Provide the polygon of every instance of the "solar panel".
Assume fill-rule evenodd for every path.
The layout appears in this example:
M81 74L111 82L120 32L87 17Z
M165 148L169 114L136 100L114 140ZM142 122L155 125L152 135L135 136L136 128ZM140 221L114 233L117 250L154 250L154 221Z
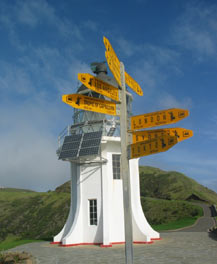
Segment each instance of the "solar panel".
M102 131L95 131L97 132L92 132L86 133L84 134L83 139L81 146L80 152L79 153L79 157L90 155L98 155L101 141L102 135Z
M62 147L62 151L70 150L74 149L78 149L80 144L80 141L76 141L72 143L65 143L65 141Z
M81 141L82 136L81 134L77 134L77 135L66 136L64 139L64 140L61 151L60 152L59 159L64 159L68 158L69 159L73 159L77 158L79 148Z
M83 140L81 147L82 148L90 147L94 146L98 146L100 144L101 140L102 139L94 139L90 140L83 141L85 140Z
M64 143L70 143L76 141L80 141L82 136L82 134L78 134L78 135L65 136Z
M100 146L102 135L102 131L98 131L96 132L92 132L67 136L64 139L64 140L61 151L60 152L59 159L76 159L79 157L91 155L98 155L99 153Z
M102 135L102 131L96 131L98 132L93 132L85 133L83 139L83 140L87 140L95 138L100 138L101 140Z
M78 149L74 150L64 151L61 151L59 158L59 159L63 159L70 158L68 159L72 158L76 158L77 157Z
M93 147L89 148L82 148L80 151L79 156L93 155L97 155L99 151L99 147Z

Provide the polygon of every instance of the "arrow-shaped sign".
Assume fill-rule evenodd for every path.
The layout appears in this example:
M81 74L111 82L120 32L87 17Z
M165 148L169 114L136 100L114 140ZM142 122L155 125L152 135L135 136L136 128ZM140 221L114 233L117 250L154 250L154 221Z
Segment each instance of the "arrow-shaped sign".
M131 130L136 130L158 126L176 123L189 115L189 111L188 110L178 109L174 108L174 109L163 110L159 111L131 117Z
M78 79L88 88L96 92L112 99L116 101L119 101L119 95L118 88L115 87L95 77L90 74L86 73L79 73L78 75Z
M100 113L111 115L119 115L119 111L116 108L116 104L110 101L103 100L96 98L91 97L78 94L70 94L68 95L63 95L62 97L62 101L71 106L75 108L82 109L82 110L91 111L95 112Z
M135 143L147 140L155 139L156 138L160 138L165 135L174 136L178 137L177 138L178 143L179 142L189 138L193 136L193 131L188 129L180 128L167 128L163 129L158 129L150 130L138 131L132 132L132 143Z
M169 135L164 135L161 137L136 143L130 145L129 148L129 159L131 159L149 155L158 153L166 151L176 144L178 141L177 142L177 137L167 136Z
M111 71L119 85L121 86L120 69L120 62L112 46L109 41L105 36L103 39L106 50L105 54L106 60L107 58L108 65ZM129 74L125 72L125 81L128 86L135 92L139 95L142 96L143 94L143 92L140 86Z

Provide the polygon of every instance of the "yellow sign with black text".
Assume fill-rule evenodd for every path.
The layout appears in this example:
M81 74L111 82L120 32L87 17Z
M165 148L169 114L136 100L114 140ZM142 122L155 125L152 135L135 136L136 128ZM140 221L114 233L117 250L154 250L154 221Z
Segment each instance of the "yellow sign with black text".
M120 67L120 63L116 57L112 56L110 52L105 51L105 55L109 68L111 71L116 80L119 85L120 86L121 86L121 82Z
M174 109L163 110L155 112L131 117L131 131L147 128L175 123L185 118L189 115L189 111L187 110L174 108Z
M140 157L158 153L166 151L175 145L178 141L177 142L177 137L173 136L164 135L161 137L152 139L132 144L129 146L130 150L130 152L129 159L138 158Z
M71 106L75 108L82 109L82 110L91 111L95 112L100 113L111 115L119 115L119 114L116 108L116 104L110 101L103 100L91 97L78 94L71 94L67 95L63 95L62 97L62 101Z
M111 71L119 85L121 86L121 81L120 66L120 62L112 46L109 41L106 37L103 38L104 44L106 49L105 56L107 60L108 65ZM143 96L143 92L139 84L126 72L125 73L125 81L128 86L135 92L139 95L142 96Z
M95 77L90 74L86 73L79 73L78 75L78 79L88 88L91 90L103 95L112 99L116 101L119 101L119 95L118 88L115 87Z
M135 92L139 95L142 96L143 96L143 92L139 84L126 72L125 73L125 81L128 86Z
M189 138L193 136L193 131L188 129L180 128L168 128L164 129L160 129L150 130L138 131L132 132L132 143L142 142L142 141L154 139L162 137L165 135L173 136L177 137L177 141L179 142Z

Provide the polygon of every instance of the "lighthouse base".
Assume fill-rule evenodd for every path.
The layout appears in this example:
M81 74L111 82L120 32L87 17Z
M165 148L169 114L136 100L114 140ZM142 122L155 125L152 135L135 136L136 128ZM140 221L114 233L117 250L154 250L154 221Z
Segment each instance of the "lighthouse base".
M70 162L71 166L71 203L69 215L65 225L59 234L54 237L53 243L58 243L62 246L95 245L100 245L103 247L111 247L112 245L125 243L124 222L123 193L123 186L122 179L117 177L117 169L119 165L117 160L118 154L120 157L120 138L114 137L103 137L101 144L101 159L107 162L100 162L95 157L88 163L74 163ZM139 172L139 159L134 159L129 161L130 174L131 198L133 237L134 244L151 244L155 240L160 239L160 234L152 229L146 219L142 209L140 197Z

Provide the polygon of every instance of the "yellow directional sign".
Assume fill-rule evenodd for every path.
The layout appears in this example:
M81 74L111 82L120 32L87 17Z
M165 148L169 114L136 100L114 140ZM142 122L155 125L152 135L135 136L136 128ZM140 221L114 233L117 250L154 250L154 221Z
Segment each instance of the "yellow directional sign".
M78 94L71 94L67 95L63 95L62 97L62 101L71 106L75 108L81 109L83 110L96 112L111 115L119 115L119 114L116 108L116 104L110 101L103 100L91 97Z
M120 62L117 56L108 39L104 37L103 39L106 50L105 54L106 60L107 58L108 65L111 71L119 85L121 86L120 69ZM125 72L125 81L128 86L135 92L139 95L142 96L143 94L143 92L140 86L129 74Z
M139 84L126 72L125 73L125 81L128 86L135 92L139 95L142 96L143 96L143 92Z
M151 113L143 114L144 115L132 116L131 119L131 130L136 130L158 126L176 123L189 115L189 111L188 110L180 109L174 109L163 110Z
M117 58L117 57L110 55L112 54L106 51L105 54L105 56L107 60L108 65L119 86L121 86L121 82L120 67L120 63L118 59Z
M79 73L78 75L78 79L88 88L94 91L112 99L116 101L119 101L119 97L118 88L115 87L95 77L90 74L86 73Z
M160 138L150 139L152 140L146 140L141 142L135 143L129 146L130 148L130 159L136 158L149 155L158 153L166 151L176 144L177 142L177 137L167 136L169 135L165 135Z
M165 135L173 136L177 137L177 141L179 142L189 138L193 136L193 131L188 129L180 128L168 128L164 129L147 130L141 131L136 131L132 133L132 143L135 143L147 140L149 140L163 137Z

